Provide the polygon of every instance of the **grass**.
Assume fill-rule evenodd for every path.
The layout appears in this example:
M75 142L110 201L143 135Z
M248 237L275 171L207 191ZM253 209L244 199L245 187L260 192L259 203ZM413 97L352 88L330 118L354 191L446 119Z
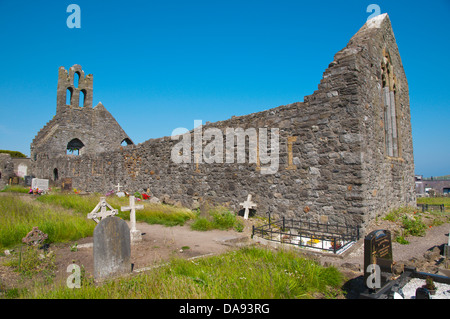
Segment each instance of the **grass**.
M282 250L276 252L268 249L254 248L245 248L222 255L194 260L174 259L168 264L142 274L107 281L100 285L93 284L92 279L84 277L81 281L81 289L69 289L63 284L52 289L41 288L31 291L26 291L21 294L20 298L53 298L60 299L71 298L82 299L86 298L107 299L139 299L143 298L186 299L208 298L221 299L254 299L333 298L342 297L341 287L344 281L342 274L334 267L324 267L314 261L303 258L295 252Z
M383 219L399 224L401 227L401 231L395 235L394 240L401 244L409 244L408 240L404 237L413 236L419 236L417 237L425 236L427 228L437 226L450 221L450 213L434 211L422 213L419 208L409 207L400 207L389 212Z
M446 197L440 196L442 197L421 197L417 198L417 203L419 204L438 205L444 204L445 210L446 212L450 212L450 197Z
M32 228L36 226L42 231L48 235L47 243L60 242L65 242L89 236L91 236L95 227L95 223L87 219L85 215L68 211L60 208L58 209L37 203L26 202L19 199L15 196L9 194L0 198L0 248L9 248L20 244L22 240Z
M6 187L0 191L1 192L5 192L22 193L28 193L30 189L29 187L26 187L15 185L12 186L8 185Z
M208 210L203 216L199 213L191 225L191 229L201 231L205 231L214 229L218 229L225 230L234 228L237 232L238 231L242 232L244 227L241 221L239 221L234 213L223 207L219 207L212 209Z
M195 217L195 214L188 209L175 207L168 205L147 203L143 201L139 203L144 205L144 210L136 210L136 220L150 224L160 224L168 226L183 225L186 221ZM65 208L72 209L86 215L92 211L98 203L100 198L102 195L97 194L86 196L82 196L74 194L51 194L38 197L38 201L50 204L61 206ZM107 197L107 201L114 209L118 209L118 217L129 220L129 212L121 212L120 207L129 205L129 199L126 197L121 198L117 197Z

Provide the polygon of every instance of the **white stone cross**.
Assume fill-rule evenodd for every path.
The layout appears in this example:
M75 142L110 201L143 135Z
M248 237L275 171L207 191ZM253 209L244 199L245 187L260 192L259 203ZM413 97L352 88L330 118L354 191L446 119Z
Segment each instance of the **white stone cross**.
M117 192L120 192L120 188L124 186L122 186L120 185L120 181L115 187L117 188Z
M130 217L131 227L130 232L132 241L137 241L141 239L141 233L140 231L136 229L136 210L140 210L144 209L144 205L136 205L135 202L135 196L129 196L129 206L123 206L121 207L121 211L130 211Z
M255 207L255 209L257 205L251 201L252 197L252 195L250 194L248 194L247 200L242 203L240 203L241 207L242 205L244 209L245 207L244 219L248 220L249 210L253 207Z
M106 197L101 197L99 202L96 206L91 212L92 213L88 213L87 218L92 219L98 223L100 222L100 218L101 219L118 214L118 209L113 209L106 201ZM107 209L109 208L110 210Z

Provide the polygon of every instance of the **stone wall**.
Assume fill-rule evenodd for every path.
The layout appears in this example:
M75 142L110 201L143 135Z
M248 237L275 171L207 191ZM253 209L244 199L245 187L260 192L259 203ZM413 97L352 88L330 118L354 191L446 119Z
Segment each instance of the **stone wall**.
M113 150L72 157L65 155L51 157L35 163L43 175L47 174L56 167L62 176L72 178L73 187L92 192L108 192L119 182L129 192L150 190L153 195L169 203L195 207L201 203L227 206L237 212L240 208L239 204L251 193L261 216L270 211L274 217L305 217L318 220L319 216L326 215L330 221L365 227L372 218L394 207L415 204L414 169L408 92L408 87L389 18L383 15L369 21L335 57L324 74L317 91L300 102L278 107L264 111L204 125L174 140L170 137L149 140L139 145L131 145ZM397 157L387 156L384 115L382 61L388 53L391 68L395 74L396 141L400 147ZM270 146L278 146L278 151L274 148L264 163L265 149L250 135L245 145L245 160L239 164L236 158L228 163L226 151L236 156L239 149L237 142L226 144L227 130L234 128L263 134L259 136L260 143L266 135ZM185 162L175 163L174 157L186 155ZM216 152L222 144L223 155ZM213 132L211 139L204 135ZM200 144L203 151L198 152Z

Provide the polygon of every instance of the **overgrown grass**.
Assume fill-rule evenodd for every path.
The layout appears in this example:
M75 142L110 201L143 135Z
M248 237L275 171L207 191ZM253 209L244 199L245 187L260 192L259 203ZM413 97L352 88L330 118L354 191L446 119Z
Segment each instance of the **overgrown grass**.
M161 204L154 204L143 201L138 203L144 205L144 210L136 210L136 220L150 224L160 224L168 226L183 225L187 220L195 218L195 214L188 209ZM86 196L82 196L74 194L51 194L38 197L38 201L50 204L61 206L65 208L72 209L86 215L92 211L98 203L102 195L97 194ZM115 209L118 209L118 217L129 220L130 212L121 212L120 207L129 205L129 200L126 196L121 198L113 196L111 197L107 197L106 201Z
M205 231L213 229L218 229L225 230L233 228L238 231L242 231L244 226L236 217L234 213L223 207L217 207L219 208L212 209L202 216L199 213L190 227L194 230Z
M22 186L14 185L13 186L7 185L5 188L0 191L1 192L6 192L23 193L28 193L30 189L30 188Z
M423 213L418 208L408 207L400 207L402 208L395 209L390 212L382 219L397 223L402 226L400 233L396 234L394 240L402 244L409 244L405 237L412 236L425 236L426 230L430 227L437 226L450 221L450 213L441 212L435 212L437 211Z
M450 212L450 197L445 197L441 196L443 197L421 197L417 198L417 203L419 204L438 205L444 204L445 210L446 212Z
M62 299L66 298L129 299L151 298L178 299L212 298L217 299L257 299L330 298L343 297L340 288L344 280L342 274L334 267L323 267L314 261L303 258L294 252L282 250L275 252L269 249L253 248L243 248L243 249L218 256L194 260L174 259L169 264L138 275L108 281L100 285L93 284L92 279L83 277L80 289L69 289L63 284L53 289L40 289L22 294L21 298L51 298Z
M64 242L74 240L92 235L96 224L87 219L85 215L75 213L62 209L57 209L37 203L26 202L13 195L7 195L0 198L0 247L8 248L20 244L24 236L36 226L45 233L48 234L47 242Z

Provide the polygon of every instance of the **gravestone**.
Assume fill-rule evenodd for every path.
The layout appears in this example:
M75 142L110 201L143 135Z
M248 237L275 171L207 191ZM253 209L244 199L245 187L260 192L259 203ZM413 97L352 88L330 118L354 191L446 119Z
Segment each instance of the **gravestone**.
M391 234L389 230L375 230L367 235L364 240L364 282L368 288L373 289L380 288L368 284L367 279L376 275L374 278L376 283L379 278L378 284L379 283L381 287L392 277L392 268L393 260L392 247ZM372 275L370 271L378 269L380 273Z
M140 210L144 209L144 205L136 205L135 202L135 196L130 196L129 199L129 206L123 206L121 207L121 211L130 211L130 218L131 228L130 232L131 236L131 241L134 242L139 241L142 239L142 235L141 231L137 230L136 227L136 210Z
M100 219L103 219L107 217L116 215L118 213L117 209L115 209L106 202L106 197L101 197L99 202L96 206L91 212L92 213L88 213L87 218L92 219L98 223L100 222Z
M72 189L72 178L63 178L61 182L61 189L65 191L71 191Z
M444 254L445 258L450 259L450 232L449 230L448 237L448 243L444 245Z
M131 273L131 256L130 233L129 227L125 221L115 216L111 216L101 220L94 230L93 241L94 267L94 275L95 279L103 279L110 276Z
M32 227L34 228L23 238L22 237L22 242L28 245L33 246L37 246L43 244L43 243L48 237L48 235L43 232L36 227Z
M46 179L33 178L31 184L31 188L34 190L38 189L42 191L48 191L49 187L49 181L50 180Z
M242 203L239 204L245 209L244 218L245 219L247 220L249 215L249 209L252 209L254 207L256 208L257 205L251 201L252 197L252 195L250 194L248 194L247 200Z
M24 181L26 186L31 186L32 184L32 180L34 177L35 176L30 176L28 175L24 177Z

